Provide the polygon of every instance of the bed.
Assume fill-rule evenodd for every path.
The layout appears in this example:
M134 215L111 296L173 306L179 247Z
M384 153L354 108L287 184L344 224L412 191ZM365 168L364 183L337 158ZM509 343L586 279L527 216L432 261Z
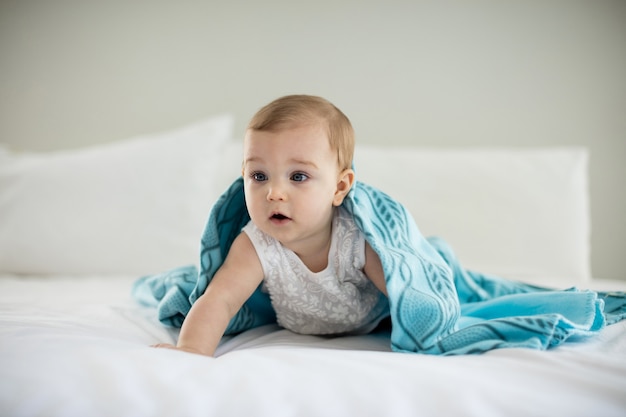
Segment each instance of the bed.
M366 416L530 416L626 416L626 320L607 327L594 337L574 340L552 350L503 349L475 355L445 357L391 352L388 331L384 326L367 335L335 338L297 335L271 324L224 338L213 358L148 347L153 343L176 341L177 329L165 327L158 321L154 308L143 306L131 297L131 287L139 277L197 262L199 239L210 208L223 190L238 176L241 144L233 135L233 117L223 113L168 131L82 149L42 153L19 153L0 147L0 415L5 416ZM467 268L553 288L576 287L609 290L626 290L626 282L593 278L589 262L589 193L587 179L587 151L583 148L470 149L450 148L443 149L357 145L355 163L358 180L377 186L407 205L424 234L445 237Z

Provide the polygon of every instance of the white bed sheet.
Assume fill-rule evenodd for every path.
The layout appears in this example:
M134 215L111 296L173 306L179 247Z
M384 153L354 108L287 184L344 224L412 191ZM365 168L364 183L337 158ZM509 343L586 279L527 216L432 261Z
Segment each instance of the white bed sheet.
M296 335L273 326L261 327L222 341L215 358L149 348L150 343L173 341L177 333L158 324L153 310L136 305L128 293L135 277L28 277L4 276L0 280L0 415L5 416L269 416L419 416L423 415L470 416L626 416L626 321L608 327L594 338L572 343L547 352L518 349L497 350L478 356L441 357L390 352L388 335L383 332L359 337L329 338ZM626 288L626 283L598 283L603 288Z

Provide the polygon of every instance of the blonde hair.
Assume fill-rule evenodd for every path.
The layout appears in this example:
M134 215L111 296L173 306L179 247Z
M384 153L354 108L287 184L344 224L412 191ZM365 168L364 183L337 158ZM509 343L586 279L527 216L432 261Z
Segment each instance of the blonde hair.
M246 129L260 131L277 131L303 125L321 123L325 124L330 147L338 153L338 165L341 170L351 168L354 150L355 135L350 121L340 110L327 100L321 97L306 95L289 95L277 99L262 107L252 118Z

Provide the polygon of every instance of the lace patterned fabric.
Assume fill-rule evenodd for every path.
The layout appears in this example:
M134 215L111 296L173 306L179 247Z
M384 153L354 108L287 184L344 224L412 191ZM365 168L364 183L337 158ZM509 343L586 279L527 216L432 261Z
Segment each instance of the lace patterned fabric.
M278 241L260 230L250 221L243 229L253 243L261 262L265 276L263 287L269 294L279 325L294 332L304 334L350 334L367 333L374 329L381 319L388 316L388 306L386 297L381 293L362 271L365 264L365 239L349 214L341 207L336 210L332 226L333 230L327 268L317 273L310 271L295 253L286 248Z

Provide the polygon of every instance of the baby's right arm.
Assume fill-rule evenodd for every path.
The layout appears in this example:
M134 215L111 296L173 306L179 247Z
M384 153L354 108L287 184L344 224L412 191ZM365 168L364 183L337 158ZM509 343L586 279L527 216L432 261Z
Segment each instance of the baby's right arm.
M209 356L213 355L229 322L256 289L263 279L263 270L255 250L246 233L241 233L234 241L223 264L214 276L206 291L193 305L183 323L176 349L197 353ZM162 345L161 347L174 347Z

